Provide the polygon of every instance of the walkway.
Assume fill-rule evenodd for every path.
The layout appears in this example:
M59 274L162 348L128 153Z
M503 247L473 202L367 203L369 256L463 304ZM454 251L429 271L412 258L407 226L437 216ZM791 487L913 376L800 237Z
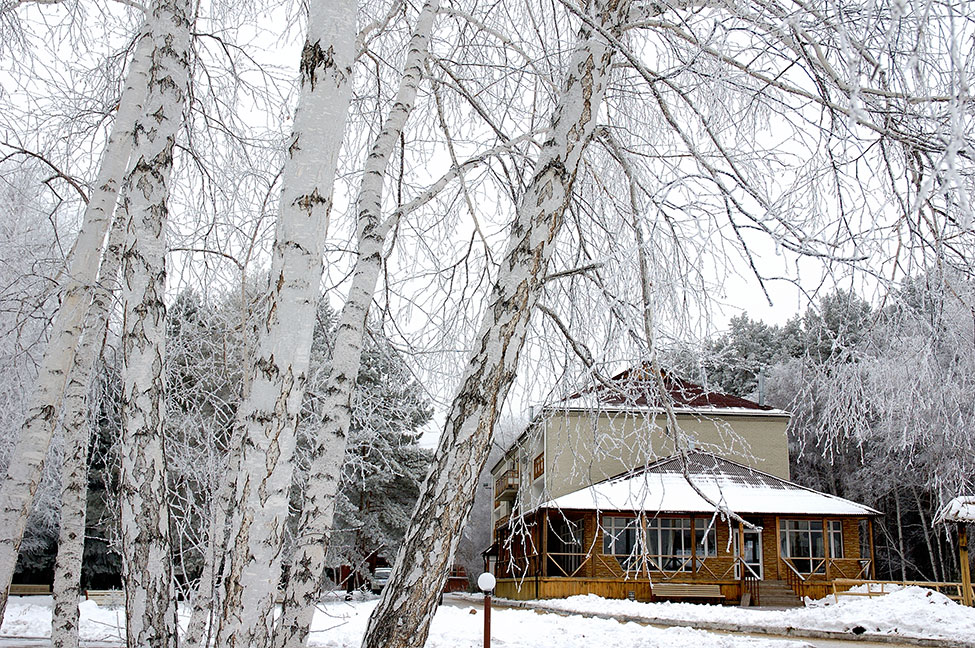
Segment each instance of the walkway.
M790 640L800 639L816 648L902 648L907 648L919 646L934 648L975 648L975 637L971 642L931 639L923 639L864 633L859 635L845 632L794 628L767 628L762 626L704 621L690 621L667 619L649 619L645 617L621 614L599 613L573 613L546 605L545 601L493 601L493 608L534 610L541 613L604 619L614 619L621 622L630 622L658 628L685 627L717 633L765 639ZM445 604L481 608L480 599L469 595L445 595Z

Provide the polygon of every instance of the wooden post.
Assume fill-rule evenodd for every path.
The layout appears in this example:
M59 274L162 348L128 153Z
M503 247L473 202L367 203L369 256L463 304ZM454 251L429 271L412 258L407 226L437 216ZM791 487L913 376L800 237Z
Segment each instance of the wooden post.
M962 604L968 606L973 606L973 601L972 584L970 572L967 535L967 525L963 522L957 522L958 528L959 550L960 566L962 585Z
M831 531L828 520L824 518L822 521L823 529L824 550L825 570L825 576L827 583L829 583L831 574L830 566L831 550L830 552L831 536Z
M490 642L491 632L491 592L486 592L484 599L484 648L490 648L491 640Z
M739 547L738 558L740 562L739 567L740 575L740 579L743 585L746 577L745 574L744 541L744 526L742 522L739 522ZM744 593L744 587L742 587L742 593Z
M546 509L541 512L541 549L539 557L539 561L540 573L542 577L547 576L547 547L548 533L550 521L550 511Z
M870 551L870 578L875 581L876 578L876 568L875 549L874 536L873 519L871 516L868 520L869 549Z
M696 531L696 518L691 515L691 532L692 554L691 560L692 562L692 574L696 576L697 570L697 554Z
M782 557L781 554L780 518L776 515L774 523L775 527L774 541L773 542L775 550L776 579L781 580L782 578L780 567Z

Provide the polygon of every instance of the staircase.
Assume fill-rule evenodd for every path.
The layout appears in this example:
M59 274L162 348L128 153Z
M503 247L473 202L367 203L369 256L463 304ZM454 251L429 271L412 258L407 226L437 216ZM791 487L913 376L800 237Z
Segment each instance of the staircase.
M802 601L793 591L787 582L783 580L764 580L760 581L759 600L761 607L803 607Z

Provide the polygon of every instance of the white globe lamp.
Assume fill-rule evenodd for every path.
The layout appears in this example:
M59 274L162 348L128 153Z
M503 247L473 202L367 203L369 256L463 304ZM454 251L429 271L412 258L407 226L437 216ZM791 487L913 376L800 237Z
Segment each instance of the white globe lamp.
M485 572L480 574L477 580L478 587L483 592L487 593L493 591L496 585L496 578L490 572Z

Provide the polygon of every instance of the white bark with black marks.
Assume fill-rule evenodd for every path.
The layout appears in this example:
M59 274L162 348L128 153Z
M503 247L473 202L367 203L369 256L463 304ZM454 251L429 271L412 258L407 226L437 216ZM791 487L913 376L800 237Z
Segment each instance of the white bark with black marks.
M305 645L324 576L328 539L334 515L336 494L339 486L351 419L351 396L360 367L363 342L369 310L382 268L382 251L390 226L381 219L383 182L388 164L400 139L415 102L440 0L428 0L421 8L409 45L399 88L386 119L367 156L357 202L357 236L358 248L351 286L341 312L331 359L331 368L321 407L323 421L315 436L316 442L296 538L296 545L281 616L276 626L273 644L276 648L300 648Z
M124 309L122 332L121 464L120 523L126 603L126 640L129 648L167 648L177 645L175 596L173 586L164 440L166 309L165 304L168 201L175 140L182 126L189 92L193 6L189 0L159 0L152 5L149 21L153 49L145 107L135 126L134 161L122 194L118 217L127 219L126 239L122 253L121 292Z
M132 132L145 96L152 45L147 35L143 34L138 39L114 123L85 212L81 229L72 249L69 266L61 290L61 306L52 324L50 338L33 389L25 418L0 491L0 571L0 621L2 617L21 541L59 415L63 394L92 297L92 287L96 281L105 238L133 147Z
M538 297L583 152L592 135L609 76L614 51L602 35L588 25L583 25L564 82L548 136L536 163L536 172L518 207L507 252L484 315L476 349L454 401L439 442L434 461L380 603L371 615L362 646L366 648L397 648L424 645L437 604L473 502L478 477L488 454L493 427L516 371L528 324ZM618 37L629 3L625 0L601 0L591 6L593 22Z
M218 647L248 648L267 645L272 631L274 602L281 570L281 551L288 506L297 421L305 390L312 336L320 294L324 243L339 148L342 144L351 94L350 80L355 53L357 3L347 0L314 0L309 7L308 32L300 63L300 97L282 182L282 193L273 251L268 311L259 325L258 343L250 375L249 390L239 410L237 424L242 427L242 456L234 487L235 516L230 520L232 537L223 577L224 599L217 637Z
M65 441L62 475L61 514L53 593L54 599L51 639L52 648L79 648L79 612L80 580L85 539L89 444L92 431L87 397L95 364L102 351L113 303L113 294L120 264L121 251L125 237L125 223L119 218L112 225L92 303L85 324L83 336L77 350L64 396L64 412L63 425Z

